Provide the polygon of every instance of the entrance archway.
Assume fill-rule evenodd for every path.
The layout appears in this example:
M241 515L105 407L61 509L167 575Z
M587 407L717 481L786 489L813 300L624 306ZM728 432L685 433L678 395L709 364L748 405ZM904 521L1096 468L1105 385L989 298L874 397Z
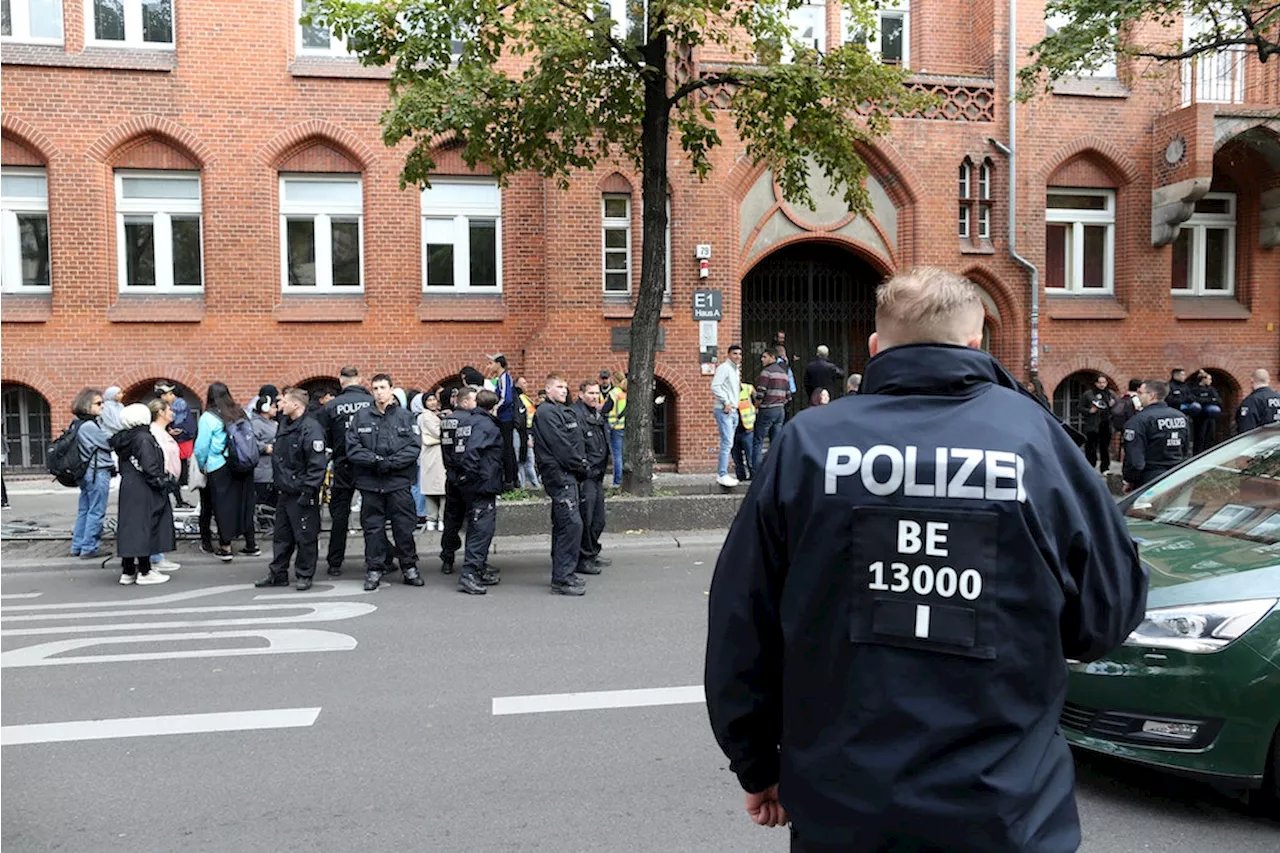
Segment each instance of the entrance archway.
M18 471L39 471L45 467L45 453L51 437L51 412L47 401L36 389L17 383L4 383L0 398L3 402L3 434L7 461L5 466Z
M867 339L874 330L874 290L884 275L862 257L835 244L822 242L803 242L790 245L764 258L742 280L742 338L748 375L759 369L759 354L772 343L778 330L786 333L787 354L797 383L793 412L807 405L803 387L804 368L815 355L816 348L824 344L830 351L829 359L843 371L862 373L869 358Z

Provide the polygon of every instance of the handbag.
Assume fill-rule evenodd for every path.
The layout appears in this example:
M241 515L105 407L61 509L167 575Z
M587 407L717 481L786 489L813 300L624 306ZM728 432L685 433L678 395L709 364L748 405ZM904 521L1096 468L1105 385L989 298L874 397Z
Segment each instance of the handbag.
M186 441L177 442L179 451L179 458L182 460L186 460L192 456L194 448L194 440L188 440Z

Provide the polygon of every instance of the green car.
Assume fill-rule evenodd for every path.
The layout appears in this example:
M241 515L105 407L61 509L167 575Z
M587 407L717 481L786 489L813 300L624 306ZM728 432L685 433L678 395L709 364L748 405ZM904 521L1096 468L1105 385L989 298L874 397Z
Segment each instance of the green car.
M1111 656L1091 663L1069 662L1068 698L1060 722L1065 736L1075 746L1205 780L1224 788L1247 789L1252 800L1273 805L1280 797L1280 565L1280 424L1248 432L1188 461L1126 497L1120 504L1150 577L1146 619Z

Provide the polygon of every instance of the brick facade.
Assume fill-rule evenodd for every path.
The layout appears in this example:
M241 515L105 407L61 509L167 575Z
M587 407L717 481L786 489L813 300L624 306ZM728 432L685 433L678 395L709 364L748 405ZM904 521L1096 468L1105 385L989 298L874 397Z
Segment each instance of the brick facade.
M292 1L269 4L176 2L174 52L85 48L84 3L63 0L65 45L4 45L3 159L5 166L45 165L48 174L52 292L2 294L4 387L27 386L44 395L58 427L75 392L85 384L130 386L168 376L198 391L217 378L244 399L266 381L282 386L334 375L342 363L390 373L404 386L431 387L499 350L534 384L552 368L579 378L626 365L626 353L610 351L611 328L628 326L630 303L602 293L601 193L631 192L633 287L638 285L640 244L639 176L627 165L603 164L562 190L535 175L516 176L502 192L502 294L424 295L419 193L397 185L405 150L383 147L378 120L386 104L386 75L346 60L298 56ZM1133 375L1166 375L1170 365L1214 368L1230 402L1258 366L1280 373L1280 247L1264 248L1262 234L1280 184L1280 128L1272 117L1280 96L1277 69L1249 63L1245 104L1183 104L1176 73L1151 80L1137 69L1120 68L1118 81L1075 81L1018 107L1018 250L1044 271L1046 186L1101 187L1116 190L1114 295L1040 295L1040 375L1049 394L1075 371L1101 371L1120 386ZM856 253L878 274L924 262L962 270L987 292L992 351L1020 376L1027 373L1030 335L1028 276L1007 254L1007 161L988 140L1007 141L1007 5L984 0L914 0L909 38L916 82L947 96L932 118L894 119L891 134L864 153L881 193L871 222L821 216L770 199L761 168L745 161L726 115L712 177L700 184L674 151L671 160L672 302L664 311L665 347L657 356L657 374L669 393L670 455L682 471L711 470L716 442L709 386L698 365L698 324L691 319L692 291L712 286L725 294L720 347L740 339L742 280L761 260L786 247L818 241ZM121 294L117 282L114 169L198 170L202 188L204 292L187 296ZM335 296L282 294L279 173L359 173L363 181L363 293ZM1171 296L1172 248L1152 246L1152 191L1195 174L1209 176L1213 190L1237 192L1235 295L1224 299ZM957 170L965 157L993 168L990 239L957 238ZM1018 44L1027 47L1044 35L1042 1L1018 2ZM438 157L440 175L471 174L447 144ZM694 246L713 244L709 278L699 281ZM1160 165L1174 136L1184 140L1186 155L1176 166ZM865 343L848 357L854 369L865 361ZM827 14L830 33L840 26L835 7Z

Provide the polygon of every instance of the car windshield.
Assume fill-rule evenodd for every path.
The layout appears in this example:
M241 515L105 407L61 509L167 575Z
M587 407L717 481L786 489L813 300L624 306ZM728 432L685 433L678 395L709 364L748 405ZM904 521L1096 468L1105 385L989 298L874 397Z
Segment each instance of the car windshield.
M1176 472L1140 492L1125 513L1129 518L1156 522L1224 536L1270 544L1280 541L1280 430L1266 429L1252 432L1228 442L1198 457Z

